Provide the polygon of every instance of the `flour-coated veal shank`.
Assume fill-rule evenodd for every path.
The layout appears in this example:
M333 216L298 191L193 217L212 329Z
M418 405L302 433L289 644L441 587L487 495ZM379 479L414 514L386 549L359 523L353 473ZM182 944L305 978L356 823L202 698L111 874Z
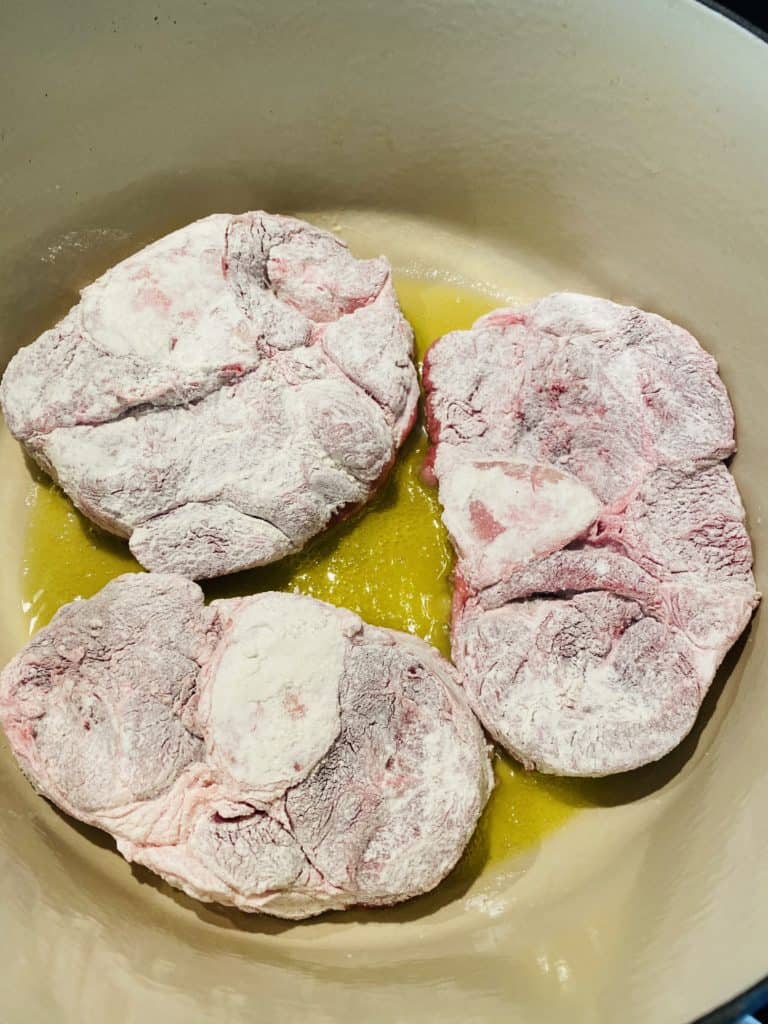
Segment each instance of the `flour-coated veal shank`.
M339 239L300 220L256 212L238 216L212 215L168 235L125 260L83 290L81 300L60 323L15 355L3 378L0 397L9 428L87 516L106 529L128 538L132 553L149 569L206 578L270 562L298 549L341 514L366 501L386 473L414 420L419 393L411 357L412 332L399 309L386 259L356 260Z
M732 409L715 362L687 331L656 315L584 295L554 294L521 309L500 309L478 320L471 330L448 334L430 348L425 363L428 425L432 444L428 472L438 481L444 517L457 553L452 640L454 659L470 701L489 732L525 765L558 774L595 776L632 769L663 756L688 734L719 663L746 625L758 599L751 570L752 554L737 486L723 462L735 449Z
M0 719L19 765L36 788L65 811L114 835L125 858L145 865L194 897L292 919L353 905L385 906L431 889L453 868L471 835L493 785L487 744L447 661L425 643L408 635L367 625L352 613L297 594L268 593L204 605L200 587L184 578L164 574L128 574L111 582L93 598L65 605L0 675Z

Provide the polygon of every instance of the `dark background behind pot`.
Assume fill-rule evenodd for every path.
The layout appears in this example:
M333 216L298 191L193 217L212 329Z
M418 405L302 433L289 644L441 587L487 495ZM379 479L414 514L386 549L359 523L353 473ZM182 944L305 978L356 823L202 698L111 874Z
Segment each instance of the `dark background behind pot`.
M755 28L768 35L768 2L764 0L731 0L725 5L714 3L709 4L706 0L702 0L709 6L720 8L725 12L729 10L738 18L743 19ZM758 1021L768 1024L768 1004L762 1010L758 1010L754 1015Z
M731 1L721 6L730 10L740 17L750 22L756 27L760 29L764 32L768 33L768 5L765 0L729 0ZM712 6L718 6L715 2Z

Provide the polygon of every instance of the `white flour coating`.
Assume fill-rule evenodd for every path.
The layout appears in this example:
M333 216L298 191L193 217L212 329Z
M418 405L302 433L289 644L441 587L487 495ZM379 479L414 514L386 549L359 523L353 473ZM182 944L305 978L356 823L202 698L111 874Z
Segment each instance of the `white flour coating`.
M181 577L162 574L131 574L115 579L93 598L64 606L0 675L0 720L20 766L37 790L71 815L111 833L126 859L145 865L194 897L291 919L356 905L385 906L433 888L452 869L473 832L493 784L487 745L457 683L455 671L434 649L410 636L369 626L351 613L299 595L265 594L204 605L201 589Z
M501 916L508 908L508 902L503 898L480 893L467 898L464 905L467 910L479 912L490 918L495 918Z
M235 606L226 622L225 633L217 653L216 685L209 688L210 716L204 728L211 760L228 771L239 782L259 790L265 798L280 794L306 777L326 753L340 732L339 687L344 667L345 640L337 614L321 603L294 595L268 594L261 601ZM295 737L289 745L285 740L287 734Z
M734 451L732 411L714 361L687 332L655 315L587 296L557 293L522 309L500 309L479 320L470 331L447 334L428 351L424 369L433 476L439 483L445 519L459 557L455 578L452 649L469 700L491 735L528 767L559 774L597 776L632 769L665 755L689 732L720 661L747 624L758 599L751 570L752 554L736 484L721 461Z
M483 462L456 460L452 449L442 449L435 460L435 472L441 480L441 497L444 507L443 519L462 562L462 570L468 583L477 589L497 582L500 564L508 571L562 547L585 531L600 510L600 504L590 490L569 474L539 463L505 460L502 455Z
M57 242L49 245L45 253L40 258L41 262L53 264L64 259L71 259L72 253L91 251L98 245L111 241L123 241L128 239L129 235L126 231L116 228L94 228L81 231L70 231L61 236Z
M132 552L146 568L204 578L271 562L299 549L338 516L367 500L388 470L415 417L419 390L412 358L412 332L399 309L386 259L356 261L338 239L301 221L257 212L236 216L215 214L170 234L115 266L83 290L81 300L58 325L15 355L2 380L0 399L9 427L86 515L104 528L128 539Z

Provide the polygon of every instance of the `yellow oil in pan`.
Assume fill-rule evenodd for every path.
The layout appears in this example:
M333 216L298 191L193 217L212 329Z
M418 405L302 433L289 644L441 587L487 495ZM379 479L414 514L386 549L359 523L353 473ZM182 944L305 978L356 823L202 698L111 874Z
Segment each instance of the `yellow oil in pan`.
M302 552L270 566L207 582L204 586L208 599L245 595L266 590L297 591L351 609L372 624L408 631L427 640L447 655L449 650L450 576L453 557L435 491L421 480L420 472L427 446L422 426L417 424L385 485L366 508L309 544ZM126 571L141 571L124 542L105 533L82 516L55 485L41 477L31 484L24 560L23 603L32 632L46 623L63 603L95 593L110 579ZM497 785L477 831L456 872L474 878L480 870L525 850L587 802L580 783L528 773L502 755L495 756ZM415 332L417 356L421 360L430 342L449 330L465 328L498 303L482 292L438 281L400 277L396 283L401 305Z

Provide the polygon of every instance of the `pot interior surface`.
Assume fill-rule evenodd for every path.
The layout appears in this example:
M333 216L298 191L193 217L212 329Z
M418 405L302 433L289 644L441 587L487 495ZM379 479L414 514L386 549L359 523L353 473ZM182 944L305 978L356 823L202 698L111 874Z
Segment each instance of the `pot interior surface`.
M659 312L689 328L718 359L735 408L740 449L731 466L744 497L762 588L768 535L763 509L768 371L762 344L768 301L763 279L768 261L768 108L768 49L741 29L692 2L653 0L637 7L602 2L381 4L336 0L325 5L208 3L13 3L0 11L0 59L3 63L0 267L0 364L76 302L78 288L145 242L206 213L261 208L303 216L342 235L358 256L386 254L396 270L404 306L424 332L445 330L444 317L428 314L449 295L464 297L445 316L467 317L473 305L517 303L557 290L589 291ZM768 702L764 678L768 639L759 612L714 682L694 731L677 751L646 770L556 791L557 814L498 859L482 854L433 894L391 910L330 915L298 926L196 903L122 861L106 837L63 816L34 794L0 744L0 943L12 983L0 995L3 1021L77 1021L84 1015L130 1022L161 1012L167 1021L250 1020L259 1012L287 1020L608 1021L689 1021L759 980L768 970L768 746L762 737ZM29 540L45 491L5 430L0 435L0 599L0 654L4 662L25 641L37 599ZM74 533L57 536L48 523L44 561L70 559ZM87 553L70 564L69 586L84 592ZM102 570L117 571L122 556L109 549Z

